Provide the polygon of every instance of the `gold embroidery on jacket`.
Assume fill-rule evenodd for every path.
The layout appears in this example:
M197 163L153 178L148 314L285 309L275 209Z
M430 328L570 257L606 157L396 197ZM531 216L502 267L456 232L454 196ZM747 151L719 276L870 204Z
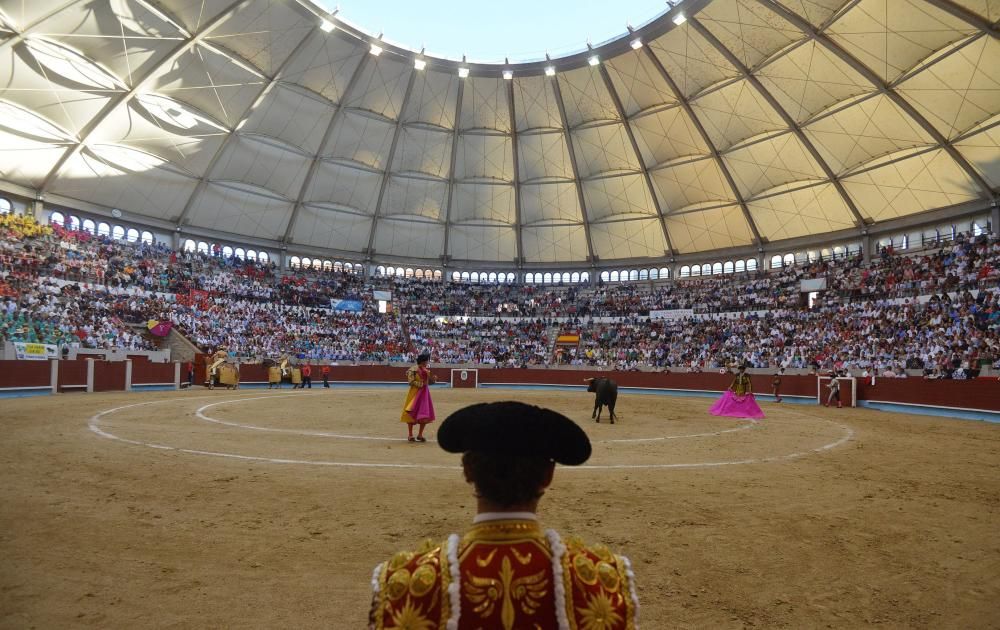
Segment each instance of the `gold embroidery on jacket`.
M515 578L515 573L509 556L503 556L499 579L477 576L467 573L467 579L464 585L466 599L473 604L473 611L485 619L493 615L497 602L500 602L500 619L504 630L513 630L516 618L515 601L527 616L535 613L548 593L548 581L545 570L532 575Z

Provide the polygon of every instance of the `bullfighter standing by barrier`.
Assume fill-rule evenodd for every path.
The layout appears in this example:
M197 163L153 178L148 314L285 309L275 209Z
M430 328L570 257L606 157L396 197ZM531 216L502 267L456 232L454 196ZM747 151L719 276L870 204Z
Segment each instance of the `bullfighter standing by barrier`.
M424 353L417 357L417 365L407 369L406 376L409 386L400 420L408 425L408 442L427 442L423 435L426 424L434 421L435 415L429 389L429 386L437 381L427 366L430 359L430 354ZM412 434L414 424L418 425L418 433L416 437Z
M756 402L752 389L751 379L746 373L746 366L740 366L738 373L730 386L723 395L709 410L712 415L733 417L761 419L765 417L764 413Z

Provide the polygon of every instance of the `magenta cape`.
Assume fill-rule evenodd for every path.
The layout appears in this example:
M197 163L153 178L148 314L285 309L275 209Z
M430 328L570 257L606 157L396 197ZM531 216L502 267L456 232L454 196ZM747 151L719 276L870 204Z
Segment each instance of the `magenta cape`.
M409 416L418 422L427 422L435 420L435 413L429 390L429 386L425 385L419 389L411 402L405 410Z
M743 396L737 396L730 390L726 390L722 397L709 409L710 413L717 416L760 419L766 418L764 413L756 402L754 395L750 393Z

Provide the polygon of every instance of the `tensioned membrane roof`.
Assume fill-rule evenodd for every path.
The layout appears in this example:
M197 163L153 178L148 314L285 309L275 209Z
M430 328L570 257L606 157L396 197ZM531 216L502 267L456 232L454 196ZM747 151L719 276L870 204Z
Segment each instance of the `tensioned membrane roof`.
M188 231L261 239L289 249L392 258L534 264L620 260L697 253L841 231L971 201L992 199L1000 186L1000 0L689 0L619 40L595 48L600 63L590 65L587 52L546 63L514 64L511 81L500 75L504 67L427 58L424 70L414 68L415 53L382 42L382 54L371 55L372 37L305 0L0 0L0 179L40 191L115 208Z

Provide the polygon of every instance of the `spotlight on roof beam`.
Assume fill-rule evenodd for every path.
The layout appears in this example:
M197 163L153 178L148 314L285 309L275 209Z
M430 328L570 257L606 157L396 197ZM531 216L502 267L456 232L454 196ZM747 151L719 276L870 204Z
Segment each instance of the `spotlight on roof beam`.
M590 66L595 66L599 65L600 61L600 59L597 55L593 55L587 59Z
M467 67L459 67L458 72L458 76L461 78L467 78L469 75L469 68Z
M327 33L332 32L335 28L335 24L329 20L323 19L320 26L321 30Z
M556 70L554 66L547 66L545 69L545 75L550 77L555 76L556 72Z
M378 56L383 52L383 48L380 46L376 44L372 43L371 45L370 52L373 56Z
M513 76L513 71L508 69L506 69L502 71L502 75L504 80L512 80L514 75Z
M641 38L634 38L630 43L631 48L635 50L641 48L643 44Z
M417 70L422 70L426 68L427 62L423 59L418 58L414 60L414 68Z
M685 22L686 22L686 16L682 13L678 13L672 20L674 24L679 26Z

